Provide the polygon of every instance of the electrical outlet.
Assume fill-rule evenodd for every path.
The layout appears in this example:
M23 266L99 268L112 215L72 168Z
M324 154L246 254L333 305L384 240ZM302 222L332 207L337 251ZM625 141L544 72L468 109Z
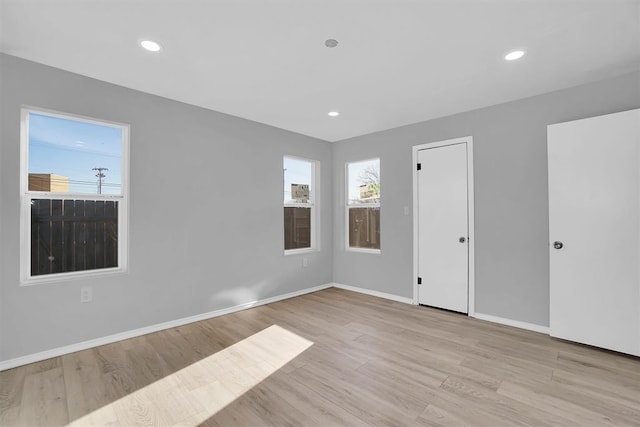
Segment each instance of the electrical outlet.
M92 288L90 287L83 287L82 286L81 291L80 301L83 303L91 302L92 300Z
M410 213L409 207L408 206L404 206L403 211L404 209L404 215L409 215Z
M303 259L302 263L303 267L308 267L310 264L310 259L308 258L303 258Z

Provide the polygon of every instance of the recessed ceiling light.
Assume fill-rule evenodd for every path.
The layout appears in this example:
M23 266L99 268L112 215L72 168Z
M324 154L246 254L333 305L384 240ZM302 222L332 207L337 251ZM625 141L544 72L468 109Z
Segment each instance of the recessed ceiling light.
M159 44L153 41L149 40L144 40L140 42L140 45L145 49L152 52L156 52L160 51L161 48Z
M328 116L332 117L336 117L340 115L340 113L336 111L332 111L328 113Z
M338 45L338 41L334 39L327 39L325 42L325 46L329 48L333 48L337 46Z
M505 60L509 61L516 60L524 56L525 52L521 50L517 50L510 52L504 56Z

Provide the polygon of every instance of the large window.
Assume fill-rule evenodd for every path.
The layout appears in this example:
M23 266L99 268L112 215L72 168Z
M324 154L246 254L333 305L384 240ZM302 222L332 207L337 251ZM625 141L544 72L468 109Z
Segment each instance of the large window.
M28 283L126 270L128 141L128 126L34 109L24 108L22 112L21 140L22 160L21 194L22 204L21 275L24 283Z
M284 157L283 167L284 197L284 248L286 253L293 253L317 249L316 238L316 215L317 195L316 186L317 162L293 157Z
M380 160L376 159L347 163L347 198L346 202L347 248L360 251L378 253L381 247L380 242Z

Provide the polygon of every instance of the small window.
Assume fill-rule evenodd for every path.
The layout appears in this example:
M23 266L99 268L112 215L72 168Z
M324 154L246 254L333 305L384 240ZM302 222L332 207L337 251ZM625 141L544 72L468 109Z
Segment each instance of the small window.
M381 248L380 239L380 199L381 195L380 184L380 159L374 159L363 161L347 163L347 210L347 216L346 220L347 226L347 248L357 250L375 252L379 252Z
M32 109L22 109L22 155L22 227L24 231L22 241L22 278L25 283L116 271L123 271L125 267L127 200L128 126Z
M290 157L284 157L283 167L284 197L284 248L286 252L293 253L317 248L316 241L316 184L317 162Z

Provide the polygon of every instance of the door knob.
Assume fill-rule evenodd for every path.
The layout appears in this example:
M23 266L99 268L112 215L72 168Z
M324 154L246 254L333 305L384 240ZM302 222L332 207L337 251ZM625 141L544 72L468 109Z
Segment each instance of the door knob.
M460 237L459 240L460 243L465 243L466 239L465 237Z
M553 247L558 250L563 248L563 242L559 241L555 241L553 244Z

